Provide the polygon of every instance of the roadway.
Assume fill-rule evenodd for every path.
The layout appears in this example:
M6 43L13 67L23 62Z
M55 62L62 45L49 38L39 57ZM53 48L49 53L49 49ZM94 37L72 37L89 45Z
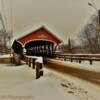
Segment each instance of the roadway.
M79 68L78 67L74 65L74 66L63 62L63 61L52 59L47 59L43 60L46 61L44 63L45 67L56 71L62 73L66 75L70 74L71 75L82 79L90 82L93 83L100 85L100 72L95 72L97 71L90 70Z

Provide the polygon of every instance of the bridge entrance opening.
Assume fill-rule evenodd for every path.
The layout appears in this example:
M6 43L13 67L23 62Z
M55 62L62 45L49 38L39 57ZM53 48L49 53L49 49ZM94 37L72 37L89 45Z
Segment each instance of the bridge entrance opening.
M36 41L31 41L25 44L26 54L26 55L35 56L41 56L45 57L48 56L52 56L54 53L54 45L55 43L50 41L44 40L34 40Z

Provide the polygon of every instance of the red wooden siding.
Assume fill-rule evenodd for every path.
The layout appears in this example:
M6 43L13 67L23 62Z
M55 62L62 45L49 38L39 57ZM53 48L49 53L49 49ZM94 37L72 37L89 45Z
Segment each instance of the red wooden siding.
M23 45L28 42L32 40L39 40L39 39L51 41L57 44L61 43L61 40L59 39L47 30L46 28L42 27L41 28L36 30L37 31L32 32L25 36L18 39L18 41L20 41Z

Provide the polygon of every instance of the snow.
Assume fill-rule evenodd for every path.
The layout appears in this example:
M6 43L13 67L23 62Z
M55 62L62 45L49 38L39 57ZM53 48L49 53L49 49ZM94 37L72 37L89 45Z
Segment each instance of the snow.
M72 62L68 61L63 61L63 59L62 59L58 61L59 63L66 64L71 67L71 66L75 68L83 69L96 72L100 72L100 62L98 61L93 61L93 64L91 66L89 61L83 61L80 63L79 63L75 61ZM57 58L57 60L58 60L58 59Z
M56 72L50 69L49 70L49 76L50 76L55 79L59 80L59 82L58 82L62 87L66 94L68 93L69 94L75 97L70 100L75 100L76 97L76 100L100 100L100 86L99 86L95 84L93 84L84 80L78 78L73 76L70 76L68 73L67 75Z
M84 61L80 64L75 62L71 63L72 62L66 62L69 64L73 65L75 67L87 70L96 72L100 72L100 62L96 61L95 60L91 66L89 63L89 61Z
M0 58L10 58L14 55L10 54L6 54L8 55L0 55Z
M3 65L0 65L0 98L3 98L4 100L8 99L6 100L12 100L10 99L14 100L14 98L18 100L19 100L20 97L30 97L30 99L24 99L27 100L52 100L50 99L61 100L63 97L63 100L69 99L72 97L67 97L64 93L58 86L57 82L51 78L49 77L43 77L38 80L36 80L34 76L35 76L32 69L25 65L20 66L18 67L5 65L1 64Z
M8 64L0 64L0 100L100 100L100 86L93 84L90 83L75 77L69 75L65 75L54 71L49 69L49 70L45 68L43 69L44 71L44 76L39 79L36 80L35 77L35 71L31 68L26 65L16 66ZM99 67L95 67L93 70L96 68L98 72ZM94 67L92 66L94 65L90 66L90 65L86 63L86 65L89 65L89 67ZM94 62L98 65L100 64L100 63ZM75 65L76 63L72 64ZM70 61L69 64L71 64ZM79 64L78 68L80 66ZM85 68L87 68L86 66Z
M36 62L43 63L43 57L39 56L25 56L28 58L36 59L35 63Z

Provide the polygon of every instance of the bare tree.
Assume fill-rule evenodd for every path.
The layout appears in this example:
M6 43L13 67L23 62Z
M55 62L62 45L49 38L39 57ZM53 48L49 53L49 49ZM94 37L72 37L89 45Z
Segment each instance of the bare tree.
M5 26L1 13L0 14L0 25L1 23L0 32L0 51L1 49L0 53L5 52L5 53L10 51L9 50L8 48L12 46L10 46L11 43L10 42L12 37L12 33L11 32L7 32Z
M91 17L89 22L85 25L84 29L82 29L79 36L82 49L83 52L88 53L100 53L100 33L99 26L100 28L99 24L100 26L98 19L98 14L96 14Z

